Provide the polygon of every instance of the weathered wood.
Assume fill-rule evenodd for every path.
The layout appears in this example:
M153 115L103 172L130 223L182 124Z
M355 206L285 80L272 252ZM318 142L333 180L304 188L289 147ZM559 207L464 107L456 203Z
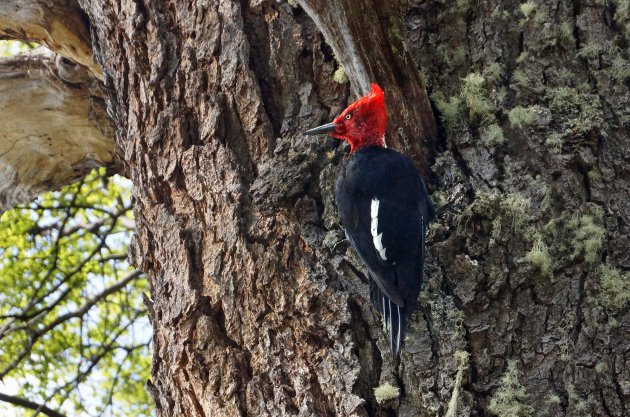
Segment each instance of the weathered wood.
M75 0L1 0L0 5L0 39L13 39L36 42L45 45L52 50L65 57L88 68L97 77L102 79L102 71L100 67L93 59L89 30L85 16Z
M43 50L39 50L33 53L0 59L0 115L3 121L0 125L0 212L18 203L24 202L46 191L57 189L82 177L93 168L113 163L114 143L114 132L112 124L106 114L104 100L95 95L99 87L90 89L90 78L85 68Z

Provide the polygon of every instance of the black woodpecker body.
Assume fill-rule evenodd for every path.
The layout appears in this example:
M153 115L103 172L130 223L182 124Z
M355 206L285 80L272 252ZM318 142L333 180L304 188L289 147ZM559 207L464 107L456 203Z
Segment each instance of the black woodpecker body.
M395 357L399 355L403 344L407 320L417 306L417 299L422 285L426 230L434 215L434 210L421 177L410 159L397 151L384 147L384 138L386 115L383 92L376 84L372 84L372 92L349 106L332 123L309 130L306 134L330 133L334 137L348 141L351 147L350 154L338 177L336 193L336 201L347 238L367 268L369 277L371 301L382 316L389 335L391 352Z

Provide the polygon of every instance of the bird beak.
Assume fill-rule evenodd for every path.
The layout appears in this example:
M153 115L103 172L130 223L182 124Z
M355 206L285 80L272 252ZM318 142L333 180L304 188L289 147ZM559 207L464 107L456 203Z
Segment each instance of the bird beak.
M336 129L336 125L333 123L329 123L327 124L313 128L304 132L304 135L314 135L330 133L334 132Z

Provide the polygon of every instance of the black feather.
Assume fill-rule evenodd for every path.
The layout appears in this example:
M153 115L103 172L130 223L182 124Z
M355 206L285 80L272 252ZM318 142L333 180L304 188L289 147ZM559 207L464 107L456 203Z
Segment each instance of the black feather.
M348 239L369 271L370 285L370 298L375 308L381 313L385 326L389 333L390 348L393 355L398 356L402 348L407 320L415 309L423 278L425 229L433 216L433 206L428 198L425 186L412 161L405 156L393 150L379 147L370 147L352 153L338 177L336 199L340 214ZM378 202L377 231L380 235L380 242L385 249L381 254L375 247L375 237L372 233L371 203L375 198Z

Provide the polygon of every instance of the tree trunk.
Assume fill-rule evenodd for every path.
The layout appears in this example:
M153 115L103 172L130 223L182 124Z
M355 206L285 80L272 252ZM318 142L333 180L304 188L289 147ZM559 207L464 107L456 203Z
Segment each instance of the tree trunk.
M629 325L629 163L630 10L624 1L442 2L438 1L344 2L336 13L331 2L303 0L304 9L272 0L135 2L79 0L91 23L94 55L101 65L117 130L116 147L134 187L137 235L130 249L132 261L150 274L152 303L148 306L154 329L153 379L148 384L160 416L485 416L626 416L630 397L627 330ZM331 120L351 98L349 86L332 81L338 65L329 43L360 93L368 80L390 85L390 126L400 126L404 135L390 129L390 145L412 150L419 163L433 162L430 185L440 213L430 233L426 288L421 297L421 310L412 318L400 363L391 360L377 314L370 306L364 269L343 237L335 212L332 186L348 149L331 139L304 138L301 130ZM441 135L433 141L431 127L416 129L428 138L410 135L409 124L432 125L421 79L426 83L439 114ZM414 84L409 98L399 80ZM343 50L350 45L364 45L373 49Z

